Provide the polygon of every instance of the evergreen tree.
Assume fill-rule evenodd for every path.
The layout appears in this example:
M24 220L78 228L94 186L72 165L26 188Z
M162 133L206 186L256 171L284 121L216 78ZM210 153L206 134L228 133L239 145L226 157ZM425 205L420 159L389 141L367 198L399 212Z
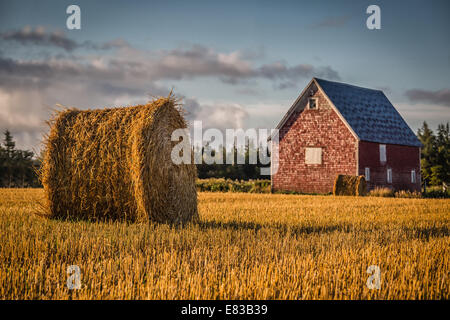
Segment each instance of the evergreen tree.
M432 178L433 184L440 184L443 182L450 182L450 136L449 123L445 124L447 125L441 124L438 125L436 140L436 162L431 169L432 173Z
M5 187L5 182L4 180L7 173L7 172L6 166L7 160L6 150L1 143L0 144L0 187Z
M418 135L417 133L419 139L423 145L421 152L421 169L422 179L428 183L431 182L432 174L431 168L435 164L436 158L436 139L432 130L428 126L428 124L424 121L422 128L418 130Z
M16 158L15 143L11 134L7 129L4 133L4 139L3 143L5 155L4 166L5 176L5 180L4 184L8 187L12 187L14 182L13 177L15 162Z
M421 157L422 177L424 181L431 185L440 185L444 182L449 183L450 179L450 132L449 123L438 125L436 136L430 128L429 128L426 122L424 122L422 128L418 130L418 137L424 146L422 147Z
M38 178L36 172L40 165L41 161L38 159L33 159L34 154L30 151L16 149L14 139L10 132L7 129L4 133L4 137L3 142L0 146L0 187L36 187L41 185Z

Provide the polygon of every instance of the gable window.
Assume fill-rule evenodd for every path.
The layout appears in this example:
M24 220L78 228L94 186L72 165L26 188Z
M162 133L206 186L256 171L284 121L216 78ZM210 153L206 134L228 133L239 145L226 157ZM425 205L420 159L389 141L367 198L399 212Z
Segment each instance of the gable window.
M309 109L317 109L317 98L309 98Z
M384 144L380 144L379 147L380 161L381 163L385 163L386 161L386 145Z
M387 169L387 183L392 183L392 169L388 168L390 169Z
M307 147L305 151L305 163L308 164L322 164L322 148L311 147Z
M416 174L415 170L412 170L411 173L411 183L416 183Z
M365 179L366 181L370 181L370 168L366 167L365 170Z

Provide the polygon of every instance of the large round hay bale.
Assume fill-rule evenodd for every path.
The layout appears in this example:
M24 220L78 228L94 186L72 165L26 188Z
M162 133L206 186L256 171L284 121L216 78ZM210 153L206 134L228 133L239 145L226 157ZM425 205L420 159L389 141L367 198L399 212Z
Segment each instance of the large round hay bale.
M365 195L366 191L366 184L364 176L339 175L338 174L334 182L333 193L335 195L346 195L361 196Z
M51 129L46 143L45 154L41 176L51 217L97 220L104 220L151 221L174 223L183 223L198 219L196 189L195 182L197 174L194 164L174 164L171 159L171 151L176 142L171 142L171 134L175 129L186 128L186 123L179 111L175 100L171 97L159 99L145 105L129 107L82 111L73 109L59 112L50 123Z

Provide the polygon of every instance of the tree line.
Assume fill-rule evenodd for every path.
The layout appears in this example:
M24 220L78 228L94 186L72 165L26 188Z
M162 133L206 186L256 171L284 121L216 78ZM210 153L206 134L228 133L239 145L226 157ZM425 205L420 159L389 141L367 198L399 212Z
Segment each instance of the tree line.
M421 151L421 168L422 180L428 185L442 185L442 183L450 184L450 136L449 123L445 124L439 124L437 128L436 134L431 130L425 121L422 126L418 131L417 136L424 146Z
M263 147L256 146L250 141L246 140L245 146L242 148L237 148L235 141L230 151L225 146L221 146L216 150L207 150L213 159L217 153L221 154L222 164L207 164L205 161L204 150L208 148L208 144L201 150L198 148L193 148L193 152L203 155L201 163L196 165L197 167L198 178L202 179L213 178L222 178L236 180L270 179L268 175L261 176L261 167L270 167L270 164L261 164L260 149L266 151L266 149L261 149ZM232 159L231 163L226 163L225 159ZM255 155L256 159L252 159L252 154ZM243 161L239 161L240 157Z
M38 172L42 161L41 157L36 157L32 151L26 150L21 150L16 147L13 137L7 129L4 133L3 141L0 144L0 187L13 188L36 187L42 186L39 180L37 172ZM203 179L210 178L223 178L236 180L247 180L260 179L267 176L260 176L260 170L259 155L257 164L250 164L250 155L253 151L258 155L259 148L255 148L252 144L247 142L245 149L239 149L233 146L232 151L233 164L206 164L203 157L200 164L196 164L199 178ZM226 148L221 146L218 150L210 150L209 153L213 158L217 153L223 153L224 163L227 158L227 152ZM238 156L244 159L243 164L238 164ZM201 151L202 156L205 150L208 146L208 143ZM199 150L192 149L194 152Z
M40 166L40 159L34 157L34 153L30 151L17 149L11 133L7 130L4 133L4 138L0 146L0 187L13 188L38 187L41 186L37 173Z
M450 184L450 134L449 123L445 124L439 124L437 128L436 134L431 130L425 121L422 126L418 131L417 136L424 146L421 150L421 158L422 180L428 185L440 185L444 182ZM0 143L0 187L37 187L41 186L37 173L41 163L41 157L36 157L32 151L16 149L14 140L10 132L6 129L2 143ZM248 141L243 149L239 149L234 145L230 152L223 145L216 150L209 151L213 157L217 153L221 153L225 163L226 156L231 152L232 164L208 164L203 161L196 165L199 179L214 178L223 178L236 180L250 180L255 179L268 178L268 176L260 176L261 167L267 167L267 165L262 165L259 156L259 147L255 147L252 143ZM252 151L258 155L256 164L249 164ZM237 159L240 156L245 160L243 164L238 163ZM204 147L201 153L203 156Z

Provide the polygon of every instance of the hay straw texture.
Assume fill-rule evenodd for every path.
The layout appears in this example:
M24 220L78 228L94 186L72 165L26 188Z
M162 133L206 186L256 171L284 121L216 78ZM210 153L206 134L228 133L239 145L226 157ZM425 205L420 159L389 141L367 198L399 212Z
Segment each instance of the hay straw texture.
M366 193L366 184L365 177L363 176L339 175L336 178L333 189L333 195L343 195L364 196Z
M171 96L155 100L145 105L129 107L82 111L70 109L57 113L54 119L50 121L51 130L47 139L41 177L45 192L47 204L51 217L97 220L123 220L137 222L152 220L156 222L183 223L198 219L196 190L195 183L197 174L195 165L187 164L175 165L170 157L173 146L178 143L170 141L173 130L186 127L186 123L181 114L176 100Z

